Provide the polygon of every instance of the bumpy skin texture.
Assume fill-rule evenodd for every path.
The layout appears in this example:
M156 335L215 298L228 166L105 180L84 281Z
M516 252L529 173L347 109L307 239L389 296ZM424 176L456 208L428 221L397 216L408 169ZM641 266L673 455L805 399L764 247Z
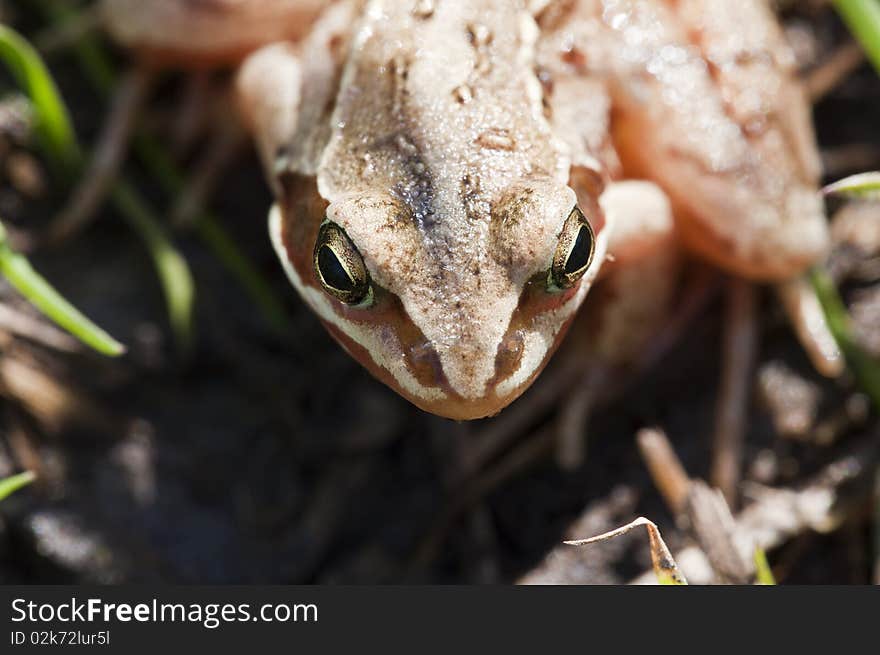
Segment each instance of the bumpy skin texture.
M295 285L343 344L373 371L422 408L456 418L471 418L493 414L520 393L540 370L587 291L604 254L604 223L597 196L585 196L579 204L592 221L599 252L594 265L577 287L557 294L547 291L547 276L562 227L578 200L567 184L570 164L563 144L556 138L543 113L541 88L531 69L536 31L532 17L507 2L438 3L430 15L422 15L407 2L370 2L361 17L346 59L324 147L317 147L305 137L319 133L325 117L292 139L282 176L296 180L294 192L288 186L274 235ZM326 295L314 273L310 251L324 217L343 227L363 256L376 290L376 303L368 309L346 307ZM314 174L325 211L303 206L303 178ZM261 74L256 64L248 65L242 75L242 85L254 84ZM301 104L302 115L315 116L314 99Z
M273 44L250 57L239 76L241 107L255 135L278 202L270 218L272 238L292 282L342 345L377 376L423 409L454 418L474 418L498 412L529 385L552 353L602 266L609 238L617 260L611 289L628 297L625 311L603 310L597 325L625 335L621 321L648 315L638 307L661 307L674 286L647 279L675 275L677 243L733 272L768 282L795 276L825 252L828 231L816 191L818 164L806 100L794 78L792 57L764 0L469 0L355 0L332 4L301 44ZM326 218L341 226L361 253L375 289L375 303L367 308L347 306L325 293L314 269L313 252L320 225ZM547 291L547 272L564 223L576 201L597 235L597 255L581 282L561 294ZM596 337L597 348L615 362L615 342L632 352L642 334ZM235 10L233 0L188 1L193 26L212 4ZM230 34L253 34L242 13L236 30L218 26L229 53ZM259 0L252 7L311 7L312 3ZM607 186L626 177L648 179L656 185ZM658 217L652 230L639 207ZM163 0L142 5L159 8L181 2ZM644 198L628 203L626 194L637 193Z
M815 190L820 172L806 98L794 77L792 56L764 0L655 0L561 0L552 2L537 15L544 34L537 59L550 76L572 76L603 80L612 101L611 132L625 176L652 179L671 196L680 233L687 246L731 271L759 280L780 280L797 274L823 254L829 241L821 200Z

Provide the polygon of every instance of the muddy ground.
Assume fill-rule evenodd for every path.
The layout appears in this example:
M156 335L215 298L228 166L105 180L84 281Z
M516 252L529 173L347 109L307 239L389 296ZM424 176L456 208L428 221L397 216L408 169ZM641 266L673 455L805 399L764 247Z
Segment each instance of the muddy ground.
M545 445L554 428L561 400L510 430L514 444L463 483L460 479L474 444L506 417L462 424L426 415L377 383L335 344L285 281L266 236L265 215L270 199L253 153L246 151L233 162L210 207L281 300L290 324L281 332L273 330L235 280L193 232L175 236L197 282L197 341L190 356L182 356L171 337L159 285L145 248L109 206L87 230L55 248L37 247L31 255L34 265L85 313L130 347L129 355L112 361L84 352L68 354L5 334L0 375L4 397L0 406L0 476L25 468L37 470L39 481L0 504L0 583L110 582L259 583L511 582L530 574L559 546L573 522L593 535L644 514L658 523L673 550L688 542L653 485L633 440L639 427L662 426L692 477L708 476L724 317L723 282L708 297L675 347L590 421L586 459L575 472L562 472ZM880 449L880 426L849 378L830 383L814 373L770 293L761 290L757 381L769 371L782 371L815 387L815 426L840 416L844 426L829 445L808 429L801 439L783 438L756 393L749 405L742 490L750 483L794 488L836 459L864 444ZM876 527L863 502L829 535L806 531L768 554L781 583L867 583L874 576ZM866 64L837 87L816 108L817 132L834 177L880 166L880 80ZM553 570L550 579L602 583L627 581L650 565L645 535L634 534L588 550ZM94 141L108 106L88 86L69 51L61 50L49 58L84 142ZM25 197L3 179L0 211L19 239L38 233L63 203L66 190L46 171L46 189L35 198ZM806 55L823 62L846 38L845 31L828 11L795 17ZM877 277L846 285L848 301L858 303L866 346L879 322L868 301L880 292ZM134 159L125 168L154 208L164 211L170 202ZM160 116L179 101L181 81L172 79L162 84L148 112ZM28 37L38 38L47 25L21 8L8 15ZM537 402L552 369L512 408ZM30 311L7 288L4 301L23 311Z

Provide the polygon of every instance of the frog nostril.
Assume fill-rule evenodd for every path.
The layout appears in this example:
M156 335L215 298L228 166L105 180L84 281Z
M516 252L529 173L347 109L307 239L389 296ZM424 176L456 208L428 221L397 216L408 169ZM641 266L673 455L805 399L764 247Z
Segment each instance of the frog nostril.
M406 351L407 364L410 371L420 384L429 387L445 386L445 378L439 356L432 344L426 341L420 341L411 345Z
M506 335L499 345L495 362L495 381L499 382L509 377L520 368L524 351L524 335L522 330L512 330Z

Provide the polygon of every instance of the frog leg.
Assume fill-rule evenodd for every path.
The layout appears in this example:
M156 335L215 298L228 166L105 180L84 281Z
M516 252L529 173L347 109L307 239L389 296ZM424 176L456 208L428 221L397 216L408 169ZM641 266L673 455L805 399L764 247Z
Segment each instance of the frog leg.
M601 201L612 230L608 249L613 257L605 277L584 304L573 339L578 357L590 363L580 382L574 386L561 410L557 427L557 459L562 467L570 470L579 466L583 459L584 437L591 407L607 392L608 386L642 368L642 359L649 357L656 341L669 342L663 331L670 326L679 334L685 323L674 320L687 302L678 302L682 254L679 250L669 201L661 190L651 182L625 181L612 184L604 192ZM715 415L712 481L733 501L738 480L750 379L757 350L756 297L754 284L742 278L729 277L722 351L722 370Z
M745 0L735 3L724 0L666 0L662 2L623 3L617 10L627 22L612 21L607 37L629 51L630 58L615 56L602 64L609 76L614 108L614 142L627 174L654 180L671 196L679 231L689 248L734 273L763 283L792 279L824 256L829 244L827 223L818 189L820 167L806 94L796 78L792 58L773 15L763 0ZM649 26L655 27L641 49L627 43Z
M278 170L286 146L295 135L300 109L302 78L302 66L295 47L288 43L278 43L261 48L245 60L237 74L236 85L237 106L247 128L253 137L268 179L277 197L280 192Z
M158 64L187 69L234 65L260 46L279 41L297 41L306 35L317 18L330 2L326 0L215 0L209 2L195 2L189 0L100 0L101 19L114 39L140 56Z
M606 76L561 66L552 49L538 53L539 77L544 82L548 119L558 139L566 144L571 162L570 183L583 207L598 199L610 232L607 258L600 273L601 280L587 298L558 358L589 363L579 382L573 385L560 413L557 426L557 458L562 468L571 469L580 465L584 455L584 435L590 412L607 390L609 378L620 378L623 370L639 359L651 337L668 316L678 283L680 261L671 206L666 194L654 183L643 181L611 181L621 175L621 165L611 138L612 99ZM552 17L544 15L545 29Z
M656 329L656 319L665 315L678 284L681 255L677 242L670 202L664 192L654 182L627 180L609 184L602 194L600 201L611 227L609 246L610 260L606 263L603 298L596 296L598 331L592 347L596 355L612 366L626 365L641 353L645 343Z
M797 80L790 52L771 13L763 0L699 0L605 3L600 0L550 1L536 17L543 30L537 57L549 80L574 76L606 82L611 106L609 128L624 177L652 179L665 190L672 202L677 230L687 248L731 272L760 282L781 283L780 292L798 336L820 372L833 374L840 371L841 361L828 356L829 332L798 277L828 251L828 227L817 188L820 170L806 94Z
M664 0L715 72L713 76L722 100L721 106L742 138L747 149L743 152L758 163L750 164L752 179L761 178L762 184L741 184L755 194L754 215L758 216L762 205L777 207L777 224L770 222L769 227L781 239L762 258L781 252L784 259L812 242L816 252L797 267L779 269L780 276L755 275L747 269L744 274L762 281L772 281L797 336L817 371L828 378L842 374L844 361L826 323L814 291L802 272L804 267L821 259L828 245L827 226L818 189L821 167L810 117L810 100L835 80L858 63L858 54L844 51L840 61L834 63L822 80L799 84L794 58L770 9L763 0L744 0L735 4L725 0Z
M574 357L588 364L580 382L574 386L562 408L557 427L557 459L562 467L571 470L583 461L585 429L591 409L610 381L620 377L640 359L654 336L670 317L679 285L681 261L670 204L665 194L654 183L643 181L623 181L609 184L604 191L600 200L611 230L605 276L588 297L572 330L564 357Z
M315 172L325 142L329 137L329 116L337 90L351 29L356 20L357 3L343 2L332 5L319 19L306 39L298 44L284 42L268 45L250 55L242 64L236 79L237 104L246 126L253 135L262 161L276 196L280 195L283 177L291 170L306 174Z

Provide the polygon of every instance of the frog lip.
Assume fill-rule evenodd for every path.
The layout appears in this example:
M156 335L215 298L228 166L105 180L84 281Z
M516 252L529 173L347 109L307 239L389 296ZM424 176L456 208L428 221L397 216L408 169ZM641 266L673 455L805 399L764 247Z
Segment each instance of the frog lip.
M548 357L544 358L539 366L528 372L513 383L508 385L489 383L484 394L476 397L465 397L447 388L445 397L441 399L426 398L414 395L401 388L393 382L384 381L402 396L421 409L439 416L455 420L473 420L495 416L508 406L530 387L550 358L548 352Z
M407 370L417 385L407 382L394 375L386 368L377 364L372 355L359 343L351 339L334 324L325 322L325 326L331 334L347 352L377 379L418 408L439 416L455 420L473 420L495 415L503 409L530 385L526 384L515 392L499 396L494 386L489 385L484 395L467 397L459 393L450 385L432 345L425 340L408 346L401 354L407 362Z
M326 328L342 347L377 379L422 410L453 420L471 420L492 416L498 413L528 389L546 364L560 339L561 334L547 350L538 350L542 356L540 361L519 361L535 354L524 353L522 348L515 357L501 356L497 359L495 376L486 384L483 393L476 395L465 395L456 390L449 382L433 344L427 339L419 339L404 347L401 352L402 359L406 361L407 376L410 381L401 378L376 362L372 353L351 338L331 322L324 322Z
M368 362L362 362L377 377L421 409L453 420L471 420L494 416L514 401L531 386L552 357L570 325L567 320L549 340L539 333L518 329L511 329L499 346L495 358L495 374L486 384L482 394L467 396L459 393L450 385L432 345L425 340L411 346L407 354L411 361L424 365L417 377L424 386L442 388L444 397L440 399L423 397L415 394L373 369Z
M459 421L480 419L497 415L530 386L531 380L515 393L499 396L492 391L481 397L465 398L457 394L449 394L442 400L428 399L410 394L393 384L389 385L397 392L417 407L427 412L446 418Z

